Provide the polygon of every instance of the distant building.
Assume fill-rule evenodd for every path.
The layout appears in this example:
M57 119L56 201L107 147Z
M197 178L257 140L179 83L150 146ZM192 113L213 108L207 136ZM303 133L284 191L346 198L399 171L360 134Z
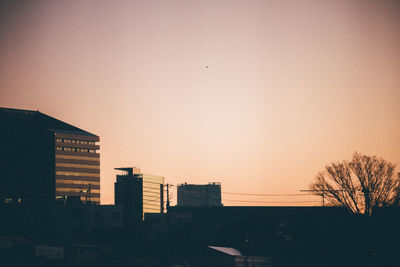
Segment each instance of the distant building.
M212 182L205 185L184 184L178 185L177 192L177 198L178 206L222 206L221 199L221 184L216 182Z
M145 213L163 213L163 190L164 178L160 176L140 173L140 169L133 167L126 168L114 168L118 170L125 172L116 176L115 189L115 204L124 206L124 217L126 226L142 221Z
M64 201L68 198L79 198L84 202L89 202L100 204L100 162L99 145L95 144L100 140L98 136L56 119L37 111L4 108L0 108L0 123L1 127L0 136L0 167L1 171L0 182L0 201L4 203L19 203L23 202L36 203L52 203L55 199Z

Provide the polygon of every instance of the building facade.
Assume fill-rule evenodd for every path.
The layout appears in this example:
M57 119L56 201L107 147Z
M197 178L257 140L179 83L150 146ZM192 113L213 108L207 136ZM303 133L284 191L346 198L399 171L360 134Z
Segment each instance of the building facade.
M97 142L101 141L98 136L56 119L37 111L0 108L0 122L3 128L0 134L2 175L0 179L0 201L5 202L17 202L50 203L55 200L64 201L70 198L78 198L82 201L100 204L100 161L99 146Z
M130 167L126 168L117 168L115 169L124 172L116 176L115 189L115 204L124 206L124 213L125 225L132 225L142 221L145 213L163 213L163 189L164 179L163 177L154 175L141 173L139 168L134 167Z
M84 202L88 202L100 204L100 154L96 152L100 147L95 143L99 141L99 136L89 135L84 135L81 133L62 132L58 131L55 134L55 156L56 182L55 187L56 195L56 199L64 199L72 196L79 197Z
M200 185L188 184L186 183L178 185L177 190L177 198L178 206L222 206L221 199L221 184L216 182L211 182L205 185Z
M163 203L164 205L163 197L163 193L164 177L150 174L141 174L143 186L143 213L163 213Z

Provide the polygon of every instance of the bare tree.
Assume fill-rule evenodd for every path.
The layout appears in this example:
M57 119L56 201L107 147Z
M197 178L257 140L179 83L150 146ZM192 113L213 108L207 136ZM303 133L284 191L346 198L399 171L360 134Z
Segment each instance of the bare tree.
M355 152L351 161L343 161L331 164L326 166L324 171L317 173L316 180L309 188L314 191L316 195L320 195L324 197L329 204L333 206L342 206L347 208L354 213L364 213L370 216L374 207L394 205L399 203L400 181L400 175L396 178L395 171L395 165L381 158L374 156L368 156Z

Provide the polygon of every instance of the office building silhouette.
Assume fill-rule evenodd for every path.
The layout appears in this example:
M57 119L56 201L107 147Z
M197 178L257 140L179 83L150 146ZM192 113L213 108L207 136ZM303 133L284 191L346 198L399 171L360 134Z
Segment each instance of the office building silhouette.
M164 177L155 175L141 173L139 168L131 167L124 168L114 168L124 173L116 175L115 190L115 205L122 205L124 208L124 215L125 225L132 225L142 221L145 213L163 213L163 191Z
M99 145L95 143L100 141L99 136L93 134L37 111L5 108L0 108L0 121L1 125L0 138L1 155L0 162L1 166L0 187L0 201L7 203L51 203L55 200L64 201L71 199L79 199L84 202L100 204L100 162Z

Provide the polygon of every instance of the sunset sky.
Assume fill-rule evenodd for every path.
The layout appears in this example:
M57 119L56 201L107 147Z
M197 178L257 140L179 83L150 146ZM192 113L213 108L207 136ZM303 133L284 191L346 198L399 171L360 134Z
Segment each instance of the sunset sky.
M114 203L115 167L137 166L145 173L162 175L169 184L222 182L222 191L262 194L297 194L302 189L307 189L317 173L329 162L351 158L354 151L382 157L394 163L400 164L400 2L379 0L291 1L207 0L109 1L11 1L0 1L0 107L37 110L101 136L101 204ZM234 202L228 200L291 202L320 200L314 197L260 197L223 194L223 204L228 205L287 205L286 203Z

